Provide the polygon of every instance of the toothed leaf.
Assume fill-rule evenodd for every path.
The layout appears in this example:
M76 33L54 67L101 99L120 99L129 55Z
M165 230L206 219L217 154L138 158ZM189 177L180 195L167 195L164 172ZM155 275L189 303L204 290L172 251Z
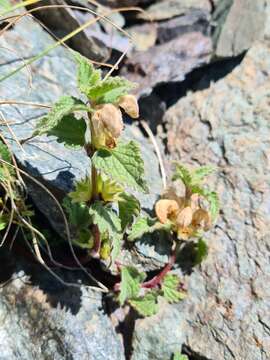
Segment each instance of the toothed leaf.
M168 302L173 303L177 302L181 300L185 297L184 293L179 290L180 284L180 280L177 275L169 274L167 274L164 278L161 288L163 292L164 297Z
M121 193L119 197L119 203L118 201L119 207L119 216L121 220L121 225L123 230L129 225L132 223L134 217L139 215L140 211L140 204L139 202L133 195L125 193Z
M126 95L129 91L135 87L135 84L122 77L110 77L107 79L102 81L89 89L88 93L88 97L93 101L94 101L98 104L111 103L115 103L121 96Z
M57 125L47 132L48 136L52 135L57 137L57 142L64 143L65 146L70 147L75 149L83 147L85 143L85 139L86 125L84 118L78 119L73 115L71 114L66 116L65 116L59 121Z
M121 272L121 279L120 288L119 301L122 306L124 304L126 300L136 298L138 297L140 289L140 285L146 277L145 273L140 273L136 268L129 266L125 266L127 267L122 267Z
M98 226L99 230L102 234L104 233L108 233L109 237L112 237L119 234L121 231L121 225L120 220L115 212L108 206L106 206L99 201L97 201L89 207L89 212L92 217L94 225L95 224Z
M156 219L151 218L147 217L140 217L142 218L138 218L132 226L130 232L129 230L128 240L131 241L135 241L135 240L140 238L145 234L149 233L153 233L154 231L161 230L169 231L171 227L171 224L163 224L161 223Z
M123 185L134 189L143 192L147 192L148 190L144 177L144 163L141 157L140 149L137 143L131 141L126 144L121 143L115 148L111 150L107 149L99 149L95 154L92 159L94 165L97 169L101 171L113 180Z
M72 201L77 203L86 202L90 200L91 199L92 191L91 181L89 177L85 177L87 178L81 180L76 183L74 191L69 193L68 195L72 200Z
M82 93L83 93L88 96L89 91L91 87L97 85L101 80L101 71L95 69L88 59L76 52L74 55L78 65L77 70L77 81L78 87Z
M88 107L80 100L70 96L63 96L57 101L47 115L40 119L33 134L34 135L41 135L47 133L57 126L62 119L66 116L71 114L76 111L87 111Z
M158 303L157 305L158 293L153 291L152 292L148 292L145 296L130 300L129 301L130 305L135 308L137 312L141 315L145 317L155 315L158 311Z

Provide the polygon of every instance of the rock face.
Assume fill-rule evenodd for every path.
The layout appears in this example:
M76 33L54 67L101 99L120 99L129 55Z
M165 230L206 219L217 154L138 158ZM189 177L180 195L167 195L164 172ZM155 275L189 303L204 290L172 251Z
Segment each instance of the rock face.
M220 57L226 57L238 55L252 46L255 41L264 37L268 31L267 27L269 27L269 10L270 2L267 0L260 1L246 0L234 0L220 34L216 51L216 55Z
M188 95L167 111L165 118L168 132L168 150L173 158L190 165L207 164L218 165L219 172L212 179L210 185L218 190L221 200L221 213L216 227L208 236L209 256L201 266L185 277L188 289L188 298L181 303L171 306L171 311L166 314L154 316L149 328L150 319L138 320L135 325L132 360L152 359L159 360L169 359L174 345L176 352L183 344L195 358L236 360L268 360L270 352L270 319L269 315L270 299L269 285L270 277L269 251L270 243L270 164L269 160L270 142L270 114L269 105L270 45L266 42L260 42L253 46L239 66L225 78L212 85L208 90ZM177 334L180 334L182 339L181 344ZM172 318L174 311L177 315Z
M62 285L54 278L36 265L25 265L16 259L16 269L10 264L5 263L6 259L11 260L10 252L4 260L2 248L1 253L1 262L3 271L8 271L12 268L14 272L12 276L14 280L0 289L0 322L1 360L46 360L50 359L59 360L71 359L76 360L102 360L107 359L124 360L124 352L120 337L115 331L109 319L101 309L101 294L93 291L83 285L75 287L67 287ZM68 283L75 283L81 277L74 273L58 271L58 275ZM22 266L32 277L26 276L20 267ZM29 279L37 285L29 285Z
M89 160L83 151L73 151L56 142L53 137L39 137L30 141L23 146L23 150L19 147L14 139L5 126L2 126L2 131L10 142L19 162L32 176L45 183L60 199L71 190L75 182L86 175L90 166ZM30 68L33 75L30 86L28 82L28 75L27 70L22 71L2 83L0 89L0 100L10 100L46 104L52 104L62 95L66 94L78 96L76 88L76 72L75 63L66 49L58 47L41 60L32 64ZM37 23L28 19L24 19L10 31L5 33L0 39L0 45L4 48L1 60L1 75L6 74L21 64L20 57L22 53L26 58L36 55L52 44L52 40ZM137 126L126 125L125 139L135 139L140 143L145 164L151 164L152 167L145 165L146 177L151 185L151 193L147 195L135 194L140 198L143 207L151 208L162 188L158 162L150 141L144 138ZM48 111L37 107L14 105L1 105L1 111L6 120L12 122L11 127L17 139L21 140L30 136L39 117ZM53 226L58 232L63 234L63 220L58 208L52 198L33 182L29 182L30 193L39 208L48 218Z

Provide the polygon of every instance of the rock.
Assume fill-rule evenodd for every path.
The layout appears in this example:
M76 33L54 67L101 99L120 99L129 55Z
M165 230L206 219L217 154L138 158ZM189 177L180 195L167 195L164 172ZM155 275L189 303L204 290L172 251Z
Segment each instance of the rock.
M83 151L73 151L56 142L53 137L42 136L34 139L25 144L22 151L5 126L0 127L10 142L20 164L31 175L42 182L61 200L73 187L75 181L85 176L90 166L88 158ZM26 70L18 73L1 84L0 93L0 99L46 104L51 104L64 94L77 95L76 84L76 68L69 52L62 47L58 47L42 59L32 64L31 69L33 75L31 86L27 83L28 75ZM37 23L29 19L23 19L11 30L5 33L0 39L0 45L5 49L1 59L1 75L6 74L21 64L21 53L26 58L36 55L53 43L52 39L42 29ZM126 125L125 137L135 139L141 144L142 152L146 165L146 176L151 186L151 193L147 195L137 194L144 208L151 209L162 187L158 162L150 141L145 139L136 125ZM37 120L41 115L45 114L47 110L34 107L15 105L2 105L1 110L4 117L12 122L11 127L17 138L21 140L30 136ZM63 220L55 201L40 187L29 180L30 194L39 208L48 218L55 229L63 236Z
M158 84L164 82L181 81L185 79L185 75L195 68L201 66L209 61L212 48L210 37L205 36L199 32L190 32L176 38L166 43L152 47L144 52L136 52L131 54L126 64L127 66L122 70L122 74L131 80L138 83L137 94L149 94L152 88Z
M85 285L79 285L79 281L85 278L77 272L57 271L57 275L69 283L77 283L77 287L64 286L42 268L36 265L23 263L16 257L16 266L11 264L11 252L7 253L5 259L1 248L1 259L2 269L15 272L11 275L11 281L0 289L0 320L1 360L41 360L45 359L64 360L68 359L83 360L125 359L123 346L119 335L117 335L108 316L102 310L102 298L101 293L91 290ZM33 283L31 286L29 279Z
M176 305L168 305L167 314L160 320L159 316L143 320L136 321L133 339L133 359L151 359L160 360L169 359L166 348L170 348L175 334L181 333L182 341L175 341L175 347L184 346L194 358L236 360L269 360L270 348L269 334L270 322L269 312L270 300L269 288L270 274L269 256L270 238L270 193L269 189L270 175L269 151L270 147L270 116L269 103L270 45L266 42L255 43L242 62L232 73L203 91L189 94L168 110L164 119L167 124L168 136L168 149L170 157L192 166L204 164L218 165L219 172L209 180L209 185L218 191L221 202L221 211L217 225L206 237L209 247L209 255L200 267L184 277L188 290L187 298ZM159 335L167 332L167 338Z
M211 11L211 5L209 0L162 0L156 2L149 7L146 11L138 15L137 17L148 21L150 17L154 21L159 21L169 19L176 16L181 16L194 9L200 9L209 12Z
M76 10L68 7L64 0L45 0L42 5L45 6L55 6L51 9L49 8L45 8L33 13L40 20L59 37L62 38L79 27L89 22L89 27L80 32L68 41L69 46L94 61L104 61L109 55L109 49L104 44L100 38L102 37L102 31L99 24L95 19L94 13L86 12L80 12ZM31 8L35 8L37 6L33 4ZM66 7L62 7L60 6L66 5Z
M262 39L268 32L267 27L269 27L270 3L268 0L264 1L242 0L234 0L221 31L217 45L216 54L219 57L229 57L238 55L251 47L256 40Z

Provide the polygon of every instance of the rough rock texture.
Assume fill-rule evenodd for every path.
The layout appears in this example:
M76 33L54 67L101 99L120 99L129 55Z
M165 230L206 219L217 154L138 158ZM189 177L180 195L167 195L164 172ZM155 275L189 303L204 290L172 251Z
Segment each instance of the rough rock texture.
M211 179L211 186L216 188L221 198L221 213L216 227L207 237L210 250L208 258L201 266L185 277L188 289L188 295L186 300L176 305L170 306L171 310L164 315L156 315L152 319L141 320L136 321L133 342L134 347L132 360L160 360L169 359L174 345L176 352L184 343L198 358L236 360L270 360L270 294L269 290L270 272L269 252L270 246L270 158L270 116L269 103L270 47L269 43L259 42L248 52L241 65L225 78L219 81L206 90L188 95L167 111L166 118L168 133L168 149L171 157L189 165L207 164L211 163L219 167L219 173ZM177 336L181 331L182 343ZM169 336L163 336L165 331ZM172 318L174 311L177 315Z
M185 14L194 9L200 9L205 11L210 12L211 8L211 4L209 0L162 0L156 2L150 6L146 11L138 15L138 17L147 20L150 18L155 21L159 21L171 18L177 16L181 16Z
M127 62L128 68L123 69L122 73L130 79L140 84L136 90L138 94L143 94L151 92L151 88L158 84L163 82L180 81L185 80L185 75L194 69L208 62L209 62L212 49L212 43L210 38L199 32L194 31L194 32L187 33L163 44L154 46L144 52L138 52L131 54L129 59Z
M32 175L38 179L46 182L50 189L61 198L71 189L75 181L85 176L90 166L89 160L83 151L73 151L56 142L53 137L39 137L30 141L23 146L24 152L18 146L6 127L2 126L6 138L11 141L12 146L21 165ZM2 83L0 89L0 100L11 100L45 104L51 104L64 94L77 95L76 84L76 71L75 64L70 55L64 48L58 47L41 60L32 64L30 68L32 75L31 87L28 82L28 71L24 70ZM13 29L5 33L0 39L0 45L5 49L1 51L1 75L6 74L21 64L20 58L23 54L27 58L35 55L52 43L51 39L41 28L38 24L31 20L25 19ZM149 195L137 194L142 202L143 207L152 208L154 202L161 189L161 179L159 173L159 165L150 141L146 139L135 125L127 125L124 138L137 140L141 145L143 156L146 164L151 164L151 167L146 165L146 176L151 186L151 191ZM1 111L6 120L11 122L11 127L17 138L21 140L30 136L37 120L42 115L48 110L28 106L16 105L1 105ZM62 217L57 208L54 201L40 188L33 183L29 183L31 195L37 205L47 216L56 230L63 234Z
M224 25L222 28L218 42L216 52L216 56L223 57L235 56L248 49L256 40L261 39L266 35L267 29L269 26L269 8L270 4L269 0L253 1L255 0L234 0Z
M13 280L0 289L0 324L1 360L46 360L50 359L57 360L102 360L107 359L124 360L124 351L120 336L116 334L109 318L102 310L101 294L93 291L83 285L76 287L66 287L61 284L37 265L24 265L16 258L16 270L10 262L11 258L10 252L4 259L2 248L1 253L1 268L6 273L1 275L1 280L12 268L14 272L12 276ZM68 283L77 283L78 279L84 279L76 272L69 272L58 271L58 275ZM35 286L30 285L29 279L34 282ZM24 272L27 271L27 277Z

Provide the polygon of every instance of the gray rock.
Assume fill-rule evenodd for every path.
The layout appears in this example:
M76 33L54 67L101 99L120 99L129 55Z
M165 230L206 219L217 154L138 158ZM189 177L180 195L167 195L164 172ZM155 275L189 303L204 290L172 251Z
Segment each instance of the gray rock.
M211 39L199 32L190 32L176 38L164 44L154 46L143 52L135 52L130 55L126 66L121 73L139 84L138 88L136 89L138 94L149 94L152 88L158 84L164 82L170 82L181 81L185 79L185 75L192 71L193 69L201 66L209 62L212 49L212 44Z
M78 280L84 279L76 272L69 272L57 271L58 275L68 283L77 283L77 287L63 286L43 269L36 265L24 264L15 258L16 266L10 282L0 289L0 322L1 360L41 360L45 359L64 360L70 359L75 360L102 360L107 359L124 360L124 349L119 335L117 335L108 316L103 311L101 294L91 290L84 285L80 286ZM2 269L7 270L3 261L3 248L1 254ZM6 256L5 261L11 261L10 251ZM12 270L9 264L8 271ZM29 280L35 284L31 285ZM22 266L24 270L19 270Z
M41 181L61 200L73 187L74 181L78 180L86 175L90 166L89 160L83 151L73 151L56 142L54 138L44 136L33 139L24 145L22 150L4 125L1 128L6 137L10 142L19 162L32 176ZM47 56L31 65L31 70L33 74L31 85L27 82L28 76L27 70L21 71L1 84L0 95L2 100L11 100L45 104L51 104L64 94L77 95L76 84L76 73L75 64L67 50L59 46ZM0 38L0 46L3 47L1 61L1 75L6 74L21 64L20 55L26 58L36 55L42 50L54 42L41 28L38 24L29 19L25 19ZM158 162L150 142L144 138L142 134L135 125L127 125L125 134L127 139L135 139L141 144L143 157L146 164L146 176L151 186L151 193L147 195L137 194L142 203L142 206L150 209L161 190L161 179L159 173ZM1 110L3 115L7 120L12 122L11 127L17 138L21 140L30 136L37 120L46 110L29 106L11 105L2 105ZM29 182L30 194L42 212L47 216L54 228L63 234L62 217L53 199L33 182Z
M269 26L269 10L270 2L267 0L263 1L243 0L234 0L228 15L220 33L219 39L217 44L216 55L219 57L226 57L235 56L250 48L256 40L262 39L267 34Z
M156 2L150 6L146 11L138 15L138 17L148 21L150 17L153 21L159 21L169 19L176 16L181 16L187 13L191 10L196 9L200 9L204 11L210 12L211 8L210 1L206 0L162 0Z
M269 258L270 236L270 190L270 166L268 156L270 148L270 118L269 103L270 47L268 42L261 42L254 45L247 54L240 66L225 78L212 85L206 90L188 95L167 111L165 118L168 131L168 150L172 158L193 166L204 164L218 165L219 172L209 180L209 185L218 191L221 201L221 211L217 225L206 237L209 247L209 255L200 267L184 277L188 290L187 299L176 305L167 307L171 309L161 321L159 317L137 321L135 325L133 355L132 360L149 357L158 360L169 359L166 349L167 343L170 350L174 334L182 333L182 341L174 345L179 348L184 344L195 358L236 360L268 360L270 352L270 321L269 314L270 300L269 291L270 271ZM169 322L171 330L167 330L168 336L163 338ZM176 307L178 312L175 318L171 316ZM159 350L162 343L163 353Z

